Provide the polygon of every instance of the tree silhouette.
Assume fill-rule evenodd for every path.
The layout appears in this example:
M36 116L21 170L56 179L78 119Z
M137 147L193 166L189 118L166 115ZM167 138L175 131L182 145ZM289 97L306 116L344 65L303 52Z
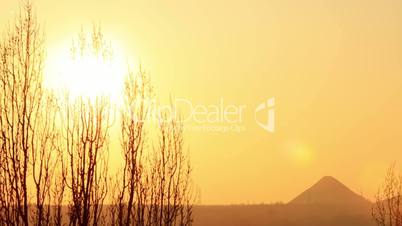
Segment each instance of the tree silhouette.
M139 224L144 225L144 219L143 214L146 207L146 184L146 175L144 171L144 148L146 136L146 132L144 126L149 110L149 105L145 102L150 99L152 94L152 90L145 72L140 69L137 77L133 72L128 72L125 83L124 102L121 111L121 143L124 162L119 189L118 200L116 204L118 207L118 225L130 225L135 222L142 222Z
M122 172L118 177L117 194L114 205L118 210L111 211L111 217L117 225L192 225L192 206L195 196L191 181L191 167L188 157L183 149L184 140L182 123L176 118L170 118L164 113L159 114L159 131L158 144L155 150L146 149L146 134L145 122L149 120L152 92L147 75L140 69L139 74L128 73L125 85L125 103L121 112L121 127L122 133L121 140L124 163Z
M160 133L159 140L159 147L155 150L155 155L152 174L156 180L156 193L152 212L153 212L154 221L159 225L192 225L192 206L195 196L191 181L191 174L192 168L188 157L184 151L184 147L183 126L181 120L163 112L160 119L159 128Z
M372 214L373 218L377 225L382 226L402 226L402 202L402 175L397 175L395 171L395 163L388 169L383 185L379 189L376 195L376 200L372 210Z
M67 171L66 186L71 199L69 211L70 224L75 225L98 225L104 220L102 210L104 201L107 194L107 188L108 154L109 148L108 144L110 123L110 109L109 98L100 96L94 98L88 97L80 97L70 100L68 94L65 101L64 116L64 125L63 134L65 145L64 147L67 153ZM91 38L88 42L82 30L77 41L72 50L73 57L78 59L85 54L94 54L94 57L100 57L105 58L108 50L103 44L102 34L98 28L94 27Z
M151 99L153 92L148 77L140 67L139 74L129 72L125 80L124 103L121 109L121 151L123 158L120 172L112 183L109 177L109 130L112 125L111 116L112 109L108 96L87 97L83 96L74 97L67 92L64 97L57 96L49 90L44 88L43 67L45 51L44 38L33 11L31 1L27 0L23 4L14 26L9 29L0 43L0 225L7 225L88 225L191 225L194 196L191 179L191 167L189 159L184 149L183 125L178 118L169 119L165 113L159 115L158 142L155 148L147 144L147 130L144 126L150 112L147 101ZM87 54L103 60L111 60L111 47L104 40L101 30L94 26L91 36L88 40L82 31L70 50L75 61ZM106 205L107 197L111 197L111 206ZM68 206L68 211L64 211L64 206Z
M0 55L1 59L0 66L0 151L0 221L7 225L28 225L30 221L35 225L48 225L50 220L50 210L49 205L51 197L49 194L52 176L57 159L56 142L57 137L56 118L57 107L54 97L43 88L43 77L44 45L43 36L30 2L26 1L22 6L14 25L9 29L0 45ZM31 201L35 205L30 208Z

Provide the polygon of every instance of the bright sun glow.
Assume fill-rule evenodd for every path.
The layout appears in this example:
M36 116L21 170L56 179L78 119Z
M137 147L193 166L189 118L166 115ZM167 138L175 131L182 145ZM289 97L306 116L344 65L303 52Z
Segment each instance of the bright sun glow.
M313 148L308 145L302 143L296 142L291 142L293 143L288 143L286 146L286 154L287 156L291 162L297 165L303 166L307 166L311 165L314 161L315 157L315 153Z
M299 164L304 165L308 165L312 162L313 158L313 154L311 150L307 147L299 147L295 149L294 148L292 155L293 155L293 159Z
M93 99L100 96L105 96L109 97L113 103L120 102L124 85L124 77L127 67L124 62L122 55L114 49L112 58L107 60L93 54L87 54L73 58L67 47L51 54L48 59L50 67L46 68L45 77L45 83L48 87L57 91L58 92L68 91L71 98L83 97Z

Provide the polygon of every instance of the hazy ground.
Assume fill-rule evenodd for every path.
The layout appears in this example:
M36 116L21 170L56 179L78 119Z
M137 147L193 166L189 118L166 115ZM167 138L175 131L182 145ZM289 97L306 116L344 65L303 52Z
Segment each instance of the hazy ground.
M197 206L193 209L195 218L194 225L199 226L204 225L215 226L238 226L242 225L255 226L265 225L280 226L369 226L374 225L371 218L371 207L372 203L352 191L333 177L324 177L287 204L261 205L244 205L222 206Z
M281 204L283 205L254 205L218 206L198 206L194 208L194 214L195 218L194 225L199 226L203 225L216 226L238 226L242 225L257 226L263 225L282 226L367 226L375 225L371 222L370 208L362 209L356 212L349 212L344 210L340 207L328 206L298 206Z
M193 207L194 225L197 226L294 226L375 226L371 216L371 211L372 203L354 192L333 177L323 177L320 181L304 191L288 203L284 204L239 205L197 205ZM63 207L64 220L67 220L67 207ZM105 206L104 211L110 213L109 206Z

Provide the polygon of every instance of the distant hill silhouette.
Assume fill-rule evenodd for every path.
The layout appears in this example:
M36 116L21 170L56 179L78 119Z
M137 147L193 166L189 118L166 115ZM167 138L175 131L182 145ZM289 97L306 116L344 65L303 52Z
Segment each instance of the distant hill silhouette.
M220 226L239 226L243 225L258 226L270 225L275 226L375 226L371 219L371 203L361 196L352 191L336 179L327 175L321 179L311 187L286 204L260 205L242 205L220 206L196 206L194 209L194 225L199 226L203 225Z
M291 205L332 205L352 207L364 207L371 206L371 203L360 195L359 195L352 191L347 187L336 179L330 176L326 176L321 179L315 184L288 203Z

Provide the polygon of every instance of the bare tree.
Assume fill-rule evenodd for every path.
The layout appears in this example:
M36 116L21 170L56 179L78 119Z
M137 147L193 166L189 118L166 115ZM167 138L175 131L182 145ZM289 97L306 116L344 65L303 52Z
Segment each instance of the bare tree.
M73 99L67 94L61 109L53 94L43 88L43 70L44 50L43 35L33 13L31 2L27 0L24 4L14 26L10 28L8 32L0 43L0 221L2 225L63 225L63 205L68 204L68 216L70 225L100 225L106 223L104 209L106 196L109 190L108 182L109 133L111 108L109 99L101 96L94 98L80 97ZM125 102L121 115L121 143L123 159L122 173L116 183L112 185L115 199L112 224L127 225L190 225L192 221L192 208L193 196L191 182L191 167L188 157L183 150L183 125L177 120L170 120L163 114L159 129L160 133L158 146L155 150L149 149L146 143L147 132L144 126L149 110L146 101L150 99L152 90L147 77L141 68L139 74L129 73L125 85ZM77 60L85 54L92 54L105 60L111 59L110 46L105 42L101 30L95 27L89 41L82 31L72 49L72 57Z
M0 170L0 211L1 222L7 225L28 225L31 219L34 225L47 225L49 221L49 208L45 206L51 201L48 192L50 188L50 181L55 163L52 156L52 152L57 136L54 117L56 111L53 96L48 94L43 87L44 42L43 35L34 14L30 1L24 1L14 25L10 27L0 45L0 100L0 159L1 163ZM29 208L31 201L34 208Z
M65 144L68 155L68 162L67 187L72 199L72 203L70 207L70 223L73 225L98 225L102 212L103 202L105 198L107 190L107 162L108 142L109 114L106 101L102 99L97 99L95 103L80 99L72 105L69 105L66 110L67 114L67 123L65 131Z
M144 216L146 205L146 195L144 192L146 187L144 180L146 176L144 170L144 150L146 134L144 124L149 111L147 101L151 100L152 90L149 81L144 71L141 68L137 76L133 73L129 72L126 78L125 84L124 103L121 113L121 136L122 154L124 158L121 182L117 203L118 207L118 221L119 225L130 225L137 222L140 226L144 224Z
M195 199L195 195L191 180L191 173L192 169L188 156L184 150L183 126L181 121L173 116L162 113L159 127L160 135L158 148L156 149L153 167L153 173L156 178L156 193L153 207L152 224L163 225L191 225L193 220L192 215L192 205Z
M110 121L110 109L109 98L100 96L93 99L86 97L79 97L72 101L67 97L64 111L65 115L63 119L65 123L63 136L65 141L65 148L68 157L66 186L71 197L71 204L69 209L70 225L97 225L102 223L103 217L102 209L107 192L108 148ZM73 57L80 57L84 54L95 54L95 57L106 57L109 51L103 44L102 34L99 29L95 27L89 42L85 39L85 35L82 32L79 37L78 42L72 49Z
M51 192L52 192L53 202L52 201L53 207L53 212L51 220L51 224L57 226L62 226L63 224L63 209L65 194L66 187L67 169L66 162L63 152L62 148L59 152L58 161L59 166L55 168L55 170L53 184ZM57 147L62 147L63 145L59 143Z
M65 155L63 147L64 141L60 135L56 141L56 149L54 157L57 165L54 167L53 178L51 181L51 188L49 192L51 196L51 200L50 204L52 205L50 223L52 225L59 226L63 226L63 205L65 205L66 188L67 170L67 164L68 162ZM58 126L60 130L61 121L60 123L61 118L59 118ZM58 112L60 114L60 108ZM61 134L61 131L58 133Z
M55 175L56 165L60 161L59 156L60 152L57 145L58 138L58 129L56 123L56 118L58 111L58 107L55 101L55 97L51 95L47 95L46 98L42 102L39 108L40 112L38 115L38 126L35 128L33 133L36 140L37 146L31 153L33 182L35 190L35 209L34 207L31 221L35 225L49 225L51 222L51 212L50 207L53 197L51 193L52 179Z
M383 184L379 189L376 195L376 201L374 205L372 210L372 214L373 218L377 225L382 226L402 226L402 202L402 175L398 175L395 171L395 163L389 169L386 175L385 180Z
M119 176L118 193L114 203L118 210L111 211L113 222L122 225L192 225L192 206L195 196L191 181L191 167L189 159L183 148L184 143L182 122L177 118L170 119L167 114L158 115L158 112L151 112L150 106L155 103L151 102L152 90L148 78L140 67L139 74L128 73L125 85L125 101L121 113L121 141L124 163L122 171ZM153 119L149 118L151 113L157 113L152 116L160 116L158 144L156 149L152 150L146 145L147 137L145 122Z

